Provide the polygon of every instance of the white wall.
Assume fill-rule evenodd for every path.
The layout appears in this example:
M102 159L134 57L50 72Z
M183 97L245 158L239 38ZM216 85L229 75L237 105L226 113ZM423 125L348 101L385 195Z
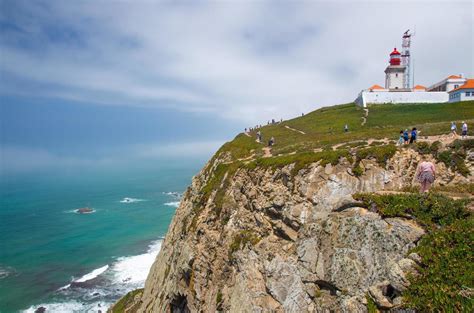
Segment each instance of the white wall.
M441 103L449 101L449 96L447 92L370 92L362 91L359 95L355 102L360 106L364 107L368 104L400 103Z

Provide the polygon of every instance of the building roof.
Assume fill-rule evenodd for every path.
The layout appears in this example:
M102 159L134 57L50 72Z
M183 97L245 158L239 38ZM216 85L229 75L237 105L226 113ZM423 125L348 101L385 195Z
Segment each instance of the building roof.
M396 48L395 46L394 50L389 54L392 55L400 55L400 53Z
M374 85L368 88L368 90L376 90L385 89L379 85L375 84Z
M462 79L462 76L458 75L451 75L446 78L447 79Z
M427 88L425 86L419 85L417 85L413 87L413 89L422 90L426 90Z
M474 89L474 79L467 79L465 83L459 87L450 91L449 92L449 93L460 90L465 89Z

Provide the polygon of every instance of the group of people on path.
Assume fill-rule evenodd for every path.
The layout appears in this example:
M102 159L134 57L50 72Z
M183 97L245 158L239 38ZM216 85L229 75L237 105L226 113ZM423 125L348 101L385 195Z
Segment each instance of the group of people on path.
M465 139L467 138L468 130L468 126L466 122L464 121L462 121L461 132L461 139ZM455 121L451 122L451 134L453 138L456 138L458 136L457 131L457 126L455 122L453 122Z
M416 142L419 132L416 127L413 127L410 133L408 130L409 129L401 130L400 132L399 141L398 139L397 145L411 144Z
M256 135L257 136L256 140L258 141L256 142L262 143L263 141L262 136L262 132L259 130ZM272 147L275 143L275 139L273 136L269 139L268 143L268 147Z

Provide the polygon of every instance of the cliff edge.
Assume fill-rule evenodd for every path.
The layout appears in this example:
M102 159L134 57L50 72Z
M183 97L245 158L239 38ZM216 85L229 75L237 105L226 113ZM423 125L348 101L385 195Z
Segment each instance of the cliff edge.
M346 105L318 110L302 118L262 128L260 132L276 137L276 145L267 149L254 141L254 133L242 134L223 146L192 181L185 193L143 289L136 291L110 309L114 312L266 312L363 312L381 310L398 310L418 291L406 291L417 277L424 277L421 271L426 262L425 251L416 251L422 240L458 221L473 220L469 206L473 182L471 174L474 168L473 140L452 140L441 136L442 113L428 122L413 116L385 124L386 129L377 124L377 109L387 112L385 107L373 107L368 116L358 108ZM432 160L437 166L436 192L426 196L414 193L416 168L422 157ZM390 131L416 125L427 133L416 145L396 147L386 134ZM333 125L364 118L364 124L355 123L348 134L328 128L325 123L331 114L338 115L331 121ZM460 309L472 304L472 286L459 287ZM474 118L472 102L469 107L458 107L466 120ZM472 241L472 224L467 239ZM465 261L472 272L471 259ZM409 107L418 111L424 106ZM401 106L388 106L397 111Z

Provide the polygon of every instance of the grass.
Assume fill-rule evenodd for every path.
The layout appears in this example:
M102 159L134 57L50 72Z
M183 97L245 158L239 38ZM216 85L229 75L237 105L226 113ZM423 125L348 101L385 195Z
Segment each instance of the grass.
M234 236L232 241L229 247L229 258L231 258L234 252L235 252L243 248L248 244L250 244L254 246L259 242L261 238L255 233L249 230L243 230Z
M472 125L474 121L474 100L455 103L399 104L373 105L369 107L369 114L366 124L362 126L361 122L365 112L361 108L352 103L322 108L300 117L272 125L265 126L260 129L265 143L269 137L274 136L276 143L273 148L273 155L284 154L294 152L298 153L311 151L317 148L325 148L339 143L350 142L363 142L371 138L379 140L385 138L397 140L400 130L416 127L421 131L421 136L445 134L449 132L450 122L463 120ZM247 157L253 154L257 157L263 156L261 149L264 145L255 142L256 131L252 131L249 137L241 133L232 141L225 144L219 152L229 151L235 160ZM287 129L286 126L303 131L304 134ZM343 132L344 124L349 124L349 132ZM374 141L373 145L378 145L382 143Z
M374 207L383 216L387 217L402 216L412 218L425 228L428 234L421 239L416 248L411 251L419 254L421 258L421 263L417 265L417 274L407 276L411 284L403 294L405 307L423 312L472 312L474 308L474 252L472 248L474 244L474 218L473 213L466 209L467 200L453 200L440 194L432 193L428 195L413 194L393 195L360 194L354 196L368 207ZM373 303L368 302L368 309L373 308Z
M142 294L144 289L142 288L130 291L115 304L110 312L113 313L123 313L132 304L134 299L138 294Z

